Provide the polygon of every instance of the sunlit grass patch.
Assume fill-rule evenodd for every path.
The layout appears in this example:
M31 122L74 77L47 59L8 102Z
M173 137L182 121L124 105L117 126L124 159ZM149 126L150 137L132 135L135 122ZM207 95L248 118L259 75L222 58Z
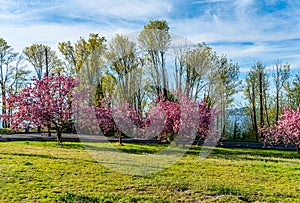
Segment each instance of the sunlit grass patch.
M68 143L58 144L54 142L9 142L0 144L0 202L105 202L173 202L177 201L198 202L300 202L300 156L294 151L261 150L247 149L232 149L216 148L209 157L203 160L199 159L200 146L193 146L186 155L169 167L156 173L145 175L127 175L119 172L115 172L112 168L108 168L96 161L86 149L85 143ZM155 157L158 151L166 148L168 146L152 145L126 144L122 146L111 144L124 152L138 157L149 156ZM98 147L109 150L111 145L102 142ZM109 157L112 163L114 163L114 157Z

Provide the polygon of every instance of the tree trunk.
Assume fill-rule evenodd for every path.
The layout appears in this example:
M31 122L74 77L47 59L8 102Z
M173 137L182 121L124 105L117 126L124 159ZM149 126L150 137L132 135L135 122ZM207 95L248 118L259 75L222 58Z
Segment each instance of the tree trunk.
M238 139L237 138L237 122L235 119L234 123L233 136L234 140Z
M58 143L62 143L62 134L61 130L57 130L57 141Z
M225 111L226 105L226 97L225 99L223 93L221 96L221 106L222 110L221 108L222 113L221 117L222 129L222 137L226 137L226 109Z
M270 127L270 123L268 110L267 101L266 91L264 88L264 100L265 114L266 119L268 127Z
M47 128L48 130L48 137L51 137L51 124L48 124Z
M252 102L253 118L253 126L255 133L255 137L257 143L258 141L258 136L257 123L256 112L255 97L255 87L253 83L252 85Z
M279 91L277 87L276 88L276 118L275 116L276 123L278 121L279 117Z
M9 123L9 127L13 126L12 125L12 119L13 111L10 107L9 112L10 116Z
M122 138L122 135L120 133L119 138L119 145L123 145L122 140L123 142Z
M46 70L46 76L47 78L49 74L48 61L48 51L46 46L45 51L45 56Z
M119 140L119 145L123 145L122 133L120 132L115 132Z
M6 115L7 111L6 110L6 98L5 85L1 84L2 101L2 115ZM7 121L5 120L2 121L2 126L3 128L7 128Z
M280 66L278 62L276 65L276 73L275 80L276 100L276 108L275 121L277 122L279 118L279 93L280 89L279 86L280 80L279 82L280 78L280 74L279 69L280 69L279 65Z
M164 97L168 98L166 97L168 97L168 93L167 89L168 91L167 79L167 75L165 65L164 56L164 52L159 53L161 54L161 69L162 73L163 85L163 91Z
M263 110L264 112L263 105L263 84L262 77L262 73L260 70L259 75L259 89L260 105L260 129L262 129L264 126L264 117ZM263 138L263 132L261 131L261 138Z

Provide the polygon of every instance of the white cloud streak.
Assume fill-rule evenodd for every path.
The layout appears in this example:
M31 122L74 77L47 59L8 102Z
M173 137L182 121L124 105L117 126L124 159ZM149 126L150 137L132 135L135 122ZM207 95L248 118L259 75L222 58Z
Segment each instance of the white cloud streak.
M69 40L75 42L80 36L87 37L89 33L94 32L109 38L118 33L127 33L141 30L149 20L158 19L166 19L169 24L171 32L187 38L196 43L205 41L210 45L220 54L225 54L241 65L242 70L246 70L256 60L260 60L268 64L278 60L287 60L295 67L300 68L299 54L300 50L300 16L297 9L300 3L289 0L284 2L285 6L277 6L283 1L269 0L262 1L254 0L203 0L182 2L176 1L145 0L145 1L134 0L116 1L118 0L105 1L91 0L87 1L79 0L49 0L45 1L37 0L24 1L18 0L0 0L0 36L7 40L17 51L21 51L24 47L34 43L45 43L56 49L58 42Z

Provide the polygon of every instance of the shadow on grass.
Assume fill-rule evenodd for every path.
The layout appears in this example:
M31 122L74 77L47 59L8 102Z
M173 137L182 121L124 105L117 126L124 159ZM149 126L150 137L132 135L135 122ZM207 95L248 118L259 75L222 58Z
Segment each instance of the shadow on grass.
M25 157L34 157L47 159L60 160L78 161L83 161L93 163L97 163L97 161L92 159L91 160L85 159L74 158L68 157L69 158L58 157L50 155L42 154L35 154L29 153L31 154L21 153L5 152L0 152L0 155L18 156Z
M165 148L169 146L166 144L133 144L129 143L121 145L119 145L115 143L109 143L112 145L107 145L109 144L104 142L94 143L62 143L60 144L56 142L27 142L29 141L23 143L25 144L35 146L50 147L54 147L70 149L86 149L108 151L112 151L116 149L118 149L126 153L135 154L146 154L144 153L152 154L156 153Z
M165 144L164 145L158 144L150 144L146 145L140 144L135 144L133 145L129 145L117 146L117 148L123 152L133 154L153 154L159 152L169 146Z
M170 146L166 144L127 144L120 146L116 144L108 145L108 143L65 143L59 144L55 142L24 142L24 144L36 146L55 147L69 149L85 149L99 151L108 151L115 152L117 149L125 153L134 154L154 154ZM259 156L263 160L270 157L274 158L291 159L299 159L300 155L295 151L274 150L264 149L235 148L227 148L215 147L211 152L210 157L221 157L226 159L241 160L241 159L248 160L253 160L251 159L259 160ZM192 145L186 153L188 155L199 155L200 151L202 150L201 146ZM14 153L11 155L30 156L39 156L42 158L54 158L60 159L60 158L42 154L28 154ZM169 151L171 155L172 150L178 151L179 150L184 150L180 148L177 149L175 148ZM5 154L4 152L0 152L0 153Z
M300 158L300 155L295 151L288 151L278 150L260 149L256 149L236 148L229 148L231 149L225 148L215 148L212 153L213 155L218 154L220 154L231 157L236 157L237 155L242 156L254 156L265 157L265 158L269 157L276 158L280 158L295 159Z
M65 142L61 143L53 142L33 142L35 141L31 142L27 141L25 142L24 143L24 144L29 145L37 146L50 147L57 147L69 149L84 149L84 147L82 143L70 142L72 143Z
M68 192L67 193L60 197L58 201L60 203L97 203L104 202L108 203L119 202L129 202L133 203L142 202L148 202L165 203L170 202L165 200L155 198L151 198L135 196L124 196L126 197L119 195L104 195L97 197L87 196L89 195L76 194Z
M215 147L211 152L209 156L211 158L221 158L229 160L243 160L262 161L275 162L273 163L284 162L289 162L290 164L291 160L292 159L296 161L300 159L300 155L296 151L292 151L288 150L287 151L281 150L260 149L238 148L227 148ZM201 146L192 146L185 155L195 155L195 156L199 155L199 154L201 150ZM205 151L205 149L202 150Z

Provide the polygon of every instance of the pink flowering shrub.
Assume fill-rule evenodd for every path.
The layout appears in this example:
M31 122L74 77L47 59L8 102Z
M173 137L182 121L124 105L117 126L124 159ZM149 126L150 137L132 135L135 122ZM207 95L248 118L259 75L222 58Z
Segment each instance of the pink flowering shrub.
M288 144L294 144L298 151L299 154L300 152L300 105L296 110L292 109L288 109L286 108L285 107L284 112L280 117L280 118L277 122L277 124L269 128L263 128L262 131L264 136L263 136L262 140L264 143L271 144L276 144L283 143L287 145Z

